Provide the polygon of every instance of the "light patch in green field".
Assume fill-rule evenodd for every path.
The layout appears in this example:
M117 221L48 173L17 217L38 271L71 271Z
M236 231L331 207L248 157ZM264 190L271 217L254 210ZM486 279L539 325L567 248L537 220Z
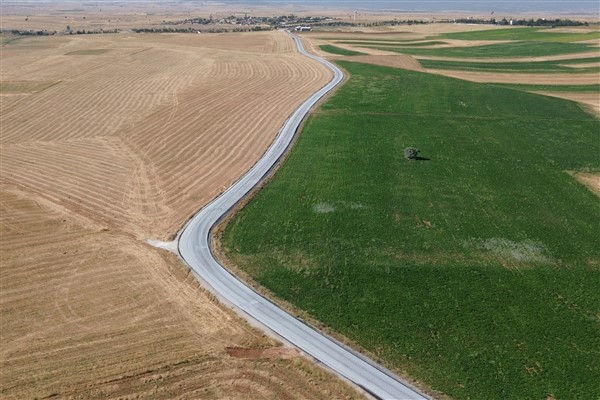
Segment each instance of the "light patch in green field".
M517 242L504 238L491 238L489 239L473 239L465 243L465 247L486 251L496 256L509 261L513 261L521 263L548 263L552 261L547 247L542 243L538 241L528 240Z
M318 214L331 213L336 211L349 210L359 210L367 208L364 204L355 202L343 201L338 201L334 203L320 202L313 206L313 211Z
M331 213L335 211L335 206L332 204L324 202L319 202L313 206L313 211L318 214Z

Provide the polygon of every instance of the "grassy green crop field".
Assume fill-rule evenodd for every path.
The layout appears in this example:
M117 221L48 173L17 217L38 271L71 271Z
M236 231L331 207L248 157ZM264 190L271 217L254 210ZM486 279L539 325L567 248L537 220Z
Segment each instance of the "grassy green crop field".
M321 50L332 54L349 56L358 55L362 55L366 54L356 51L345 49L331 45L323 45L319 46Z
M491 85L478 84L422 73L340 61L352 78L308 120L295 148L273 180L230 223L221 239L230 258L254 277L256 281L392 365L456 399L595 399L600 395L600 199L564 171L600 171L600 121L571 102ZM422 161L406 161L402 151L410 145L421 149Z
M580 43L555 42L539 41L521 41L519 42L514 42L465 47L429 48L398 47L384 46L364 46L362 47L396 52L418 56L429 56L452 57L470 58L479 57L496 58L517 57L536 57L597 51L599 49L590 44Z
M430 60L424 59L419 61L424 68L431 69L494 72L508 72L531 73L587 73L600 72L600 67L570 67L569 64L579 64L596 62L600 62L600 57L594 57L590 58L552 61L520 62L500 62L496 63L484 62L453 61L439 60Z
M522 27L509 28L475 31L446 33L439 36L443 38L465 40L505 40L528 41L565 42L576 42L596 39L600 39L600 31L596 30L590 30L590 32L573 33L556 31L556 29L550 28Z
M344 44L363 45L393 46L412 47L418 47L435 45L446 44L446 42L440 41L417 41L413 42L391 41L369 40L355 40L351 41L337 41L336 43Z

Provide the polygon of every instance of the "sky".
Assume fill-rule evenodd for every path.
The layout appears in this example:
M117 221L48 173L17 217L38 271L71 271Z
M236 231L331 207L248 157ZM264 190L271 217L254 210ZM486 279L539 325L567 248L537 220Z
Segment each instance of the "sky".
M596 15L600 20L600 0L527 0L523 1L513 0L423 0L419 1L409 0L159 0L155 3L169 3L224 4L235 5L302 6L330 7L361 10L389 10L415 12L419 11L430 12L457 11L467 12L490 13L494 11L498 13L536 12L586 14ZM0 2L9 3L61 2L84 3L144 3L153 2L153 0L0 0Z
M439 12L444 11L474 11L483 12L487 11L518 12L571 12L575 13L580 12L600 14L600 0L563 0L559 1L537 0L524 1L482 0L461 1L449 0L428 0L416 1L394 0L376 0L372 1L366 0L252 0L219 0L219 2L231 4L284 4L303 5L307 6L312 5L338 7L358 9L366 9Z

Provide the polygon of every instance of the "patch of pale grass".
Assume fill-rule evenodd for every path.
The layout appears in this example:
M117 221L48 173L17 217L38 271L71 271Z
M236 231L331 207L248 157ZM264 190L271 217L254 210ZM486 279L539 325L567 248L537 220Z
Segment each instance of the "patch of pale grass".
M335 206L332 204L324 202L316 203L313 207L313 211L318 214L331 213L335 211Z
M547 263L552 261L547 247L541 242L527 239L523 241L517 242L504 238L491 238L489 239L473 239L465 243L465 247L484 251L506 260L523 263Z

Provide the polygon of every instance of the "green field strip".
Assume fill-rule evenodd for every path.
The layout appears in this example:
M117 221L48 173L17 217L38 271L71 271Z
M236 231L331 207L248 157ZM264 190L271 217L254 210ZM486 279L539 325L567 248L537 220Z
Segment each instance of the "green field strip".
M344 44L358 45L362 46L367 45L391 46L414 47L428 46L437 45L447 44L447 42L439 41L412 42L391 42L387 43L378 41L338 41L335 43Z
M465 40L506 40L529 41L554 42L576 42L596 39L600 39L600 31L595 31L583 33L578 33L556 32L549 28L533 28L527 27L521 28L516 28L494 29L468 32L462 32L446 33L438 36L443 38Z
M364 47L413 55L470 58L482 57L489 58L501 58L509 57L513 58L522 57L535 57L577 53L597 50L598 48L589 44L575 43L533 42L512 42L478 46L429 49L402 47L368 46L362 46Z
M335 38L329 37L316 37L320 40L333 41L342 41L346 40L359 41L366 41L389 42L395 42L400 43L409 42L414 42L420 40L424 39L413 39L415 38L407 39L391 39L381 38L377 37L376 39L372 38L367 38L345 37L339 37ZM426 37L426 39L437 39L436 35L430 37ZM369 33L365 35L370 35Z
M583 63L585 62L572 60L535 62L508 62L504 63L466 62L421 59L419 61L422 66L427 69L455 70L466 71L497 72L539 73L587 73L600 72L600 67L571 67L560 64L568 64Z
M330 45L321 45L319 46L321 50L332 54L349 56L360 55L366 55L366 53L345 49Z
M474 83L423 73L340 61L351 77L307 122L292 153L269 184L234 218L224 232L223 243L228 256L272 292L420 381L456 399L589 398L600 391L600 326L598 321L600 276L600 204L598 197L564 171L600 171L600 121L573 102L491 85ZM403 151L408 145L421 148L422 161L405 161Z

